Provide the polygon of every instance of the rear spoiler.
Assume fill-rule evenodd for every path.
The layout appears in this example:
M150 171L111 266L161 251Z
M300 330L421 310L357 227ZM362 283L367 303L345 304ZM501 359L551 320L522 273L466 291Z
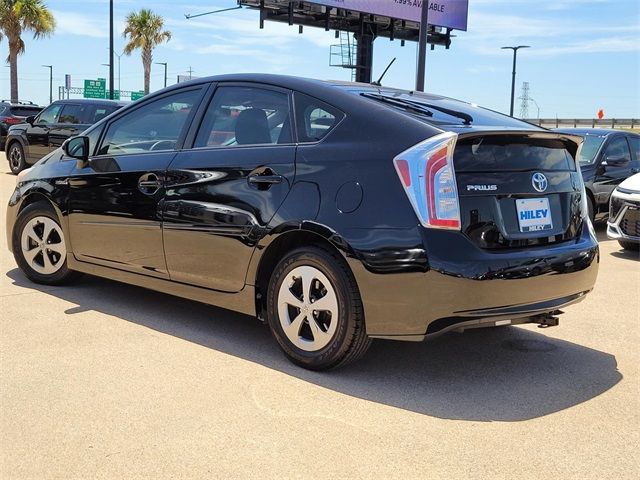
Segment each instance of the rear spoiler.
M579 150L582 145L584 138L579 135L547 131L527 130L489 130L475 129L468 132L458 131L458 141L463 140L481 137L496 136L507 137L514 136L540 140L548 139L549 140L559 140L565 144L568 151L569 151L575 159Z

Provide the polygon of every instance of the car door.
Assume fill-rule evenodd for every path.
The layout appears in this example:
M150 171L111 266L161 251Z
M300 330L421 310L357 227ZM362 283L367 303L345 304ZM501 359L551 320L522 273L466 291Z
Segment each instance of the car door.
M614 189L625 179L631 176L632 162L629 146L626 137L622 134L616 134L608 139L603 149L596 172L594 183L594 187L597 203L603 205L603 209L607 209L610 196Z
M59 115L63 107L63 103L53 103L42 111L34 120L33 124L27 127L26 133L28 148L27 158L29 159L29 163L34 163L46 155L50 152L49 141L49 136L51 128L57 123Z
M86 103L65 103L61 110L56 123L51 125L49 132L49 151L53 150L61 146L64 141L72 136L78 135L88 127L86 119L88 116L90 104Z
M198 130L193 132L194 140L193 148L180 151L171 163L167 175L166 197L163 203L163 234L167 267L172 280L227 292L236 292L244 288L247 269L258 238L262 235L289 191L295 172L295 147L292 132L290 92L272 87L240 84L223 84L218 86L203 115Z
M181 144L203 95L203 86L192 86L169 92L159 97L151 98L123 112L107 123L97 148L86 165L78 165L69 178L68 218L71 244L75 256L79 260L163 278L168 278L162 242L160 203L164 196L164 182L166 170Z

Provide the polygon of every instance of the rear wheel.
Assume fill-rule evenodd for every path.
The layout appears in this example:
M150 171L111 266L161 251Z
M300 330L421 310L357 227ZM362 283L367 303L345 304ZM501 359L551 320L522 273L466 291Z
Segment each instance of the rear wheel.
M640 243L638 243L622 240L618 241L621 247L626 250L636 251L640 251Z
M11 172L16 175L26 168L26 162L23 147L15 140L9 147L6 155L8 160Z
M18 265L27 277L34 282L49 285L60 285L70 280L78 274L67 267L67 250L63 231L54 212L49 205L43 202L37 202L26 207L19 215L14 228L12 243L14 257Z
M325 370L346 364L359 358L365 353L371 341L366 335L362 303L355 280L341 258L324 248L309 247L293 251L281 260L275 269L269 284L267 302L268 321L273 334L287 357L294 363L305 368L315 370Z

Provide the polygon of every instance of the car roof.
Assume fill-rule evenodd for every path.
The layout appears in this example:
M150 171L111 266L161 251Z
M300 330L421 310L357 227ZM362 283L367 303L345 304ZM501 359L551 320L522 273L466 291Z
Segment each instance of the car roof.
M593 128L557 128L552 130L564 133L583 135L606 136L615 133L625 133L629 134L638 135L633 132L617 129Z
M57 100L52 103L53 104L69 103L72 104L86 104L109 105L113 105L124 106L129 104L130 102L119 101L115 100L101 99L86 99L67 99Z
M326 92L347 91L349 88L356 89L369 89L375 91L391 91L408 93L413 91L384 85L380 86L367 83L353 82L334 80L321 80L309 78L285 75L254 73L238 73L203 77L174 85L168 88L178 88L190 84L198 84L212 82L242 82L261 83L273 85L294 90L299 90L311 93L314 89ZM420 95L435 101L444 99L451 100L463 103L468 103L460 100L434 94L420 92Z

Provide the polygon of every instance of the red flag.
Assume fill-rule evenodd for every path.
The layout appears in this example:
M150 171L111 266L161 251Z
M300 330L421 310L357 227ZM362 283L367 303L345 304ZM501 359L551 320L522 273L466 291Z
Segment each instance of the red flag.
M600 118L600 120L604 118L604 111L603 109L599 109L598 113L597 114L599 120Z

